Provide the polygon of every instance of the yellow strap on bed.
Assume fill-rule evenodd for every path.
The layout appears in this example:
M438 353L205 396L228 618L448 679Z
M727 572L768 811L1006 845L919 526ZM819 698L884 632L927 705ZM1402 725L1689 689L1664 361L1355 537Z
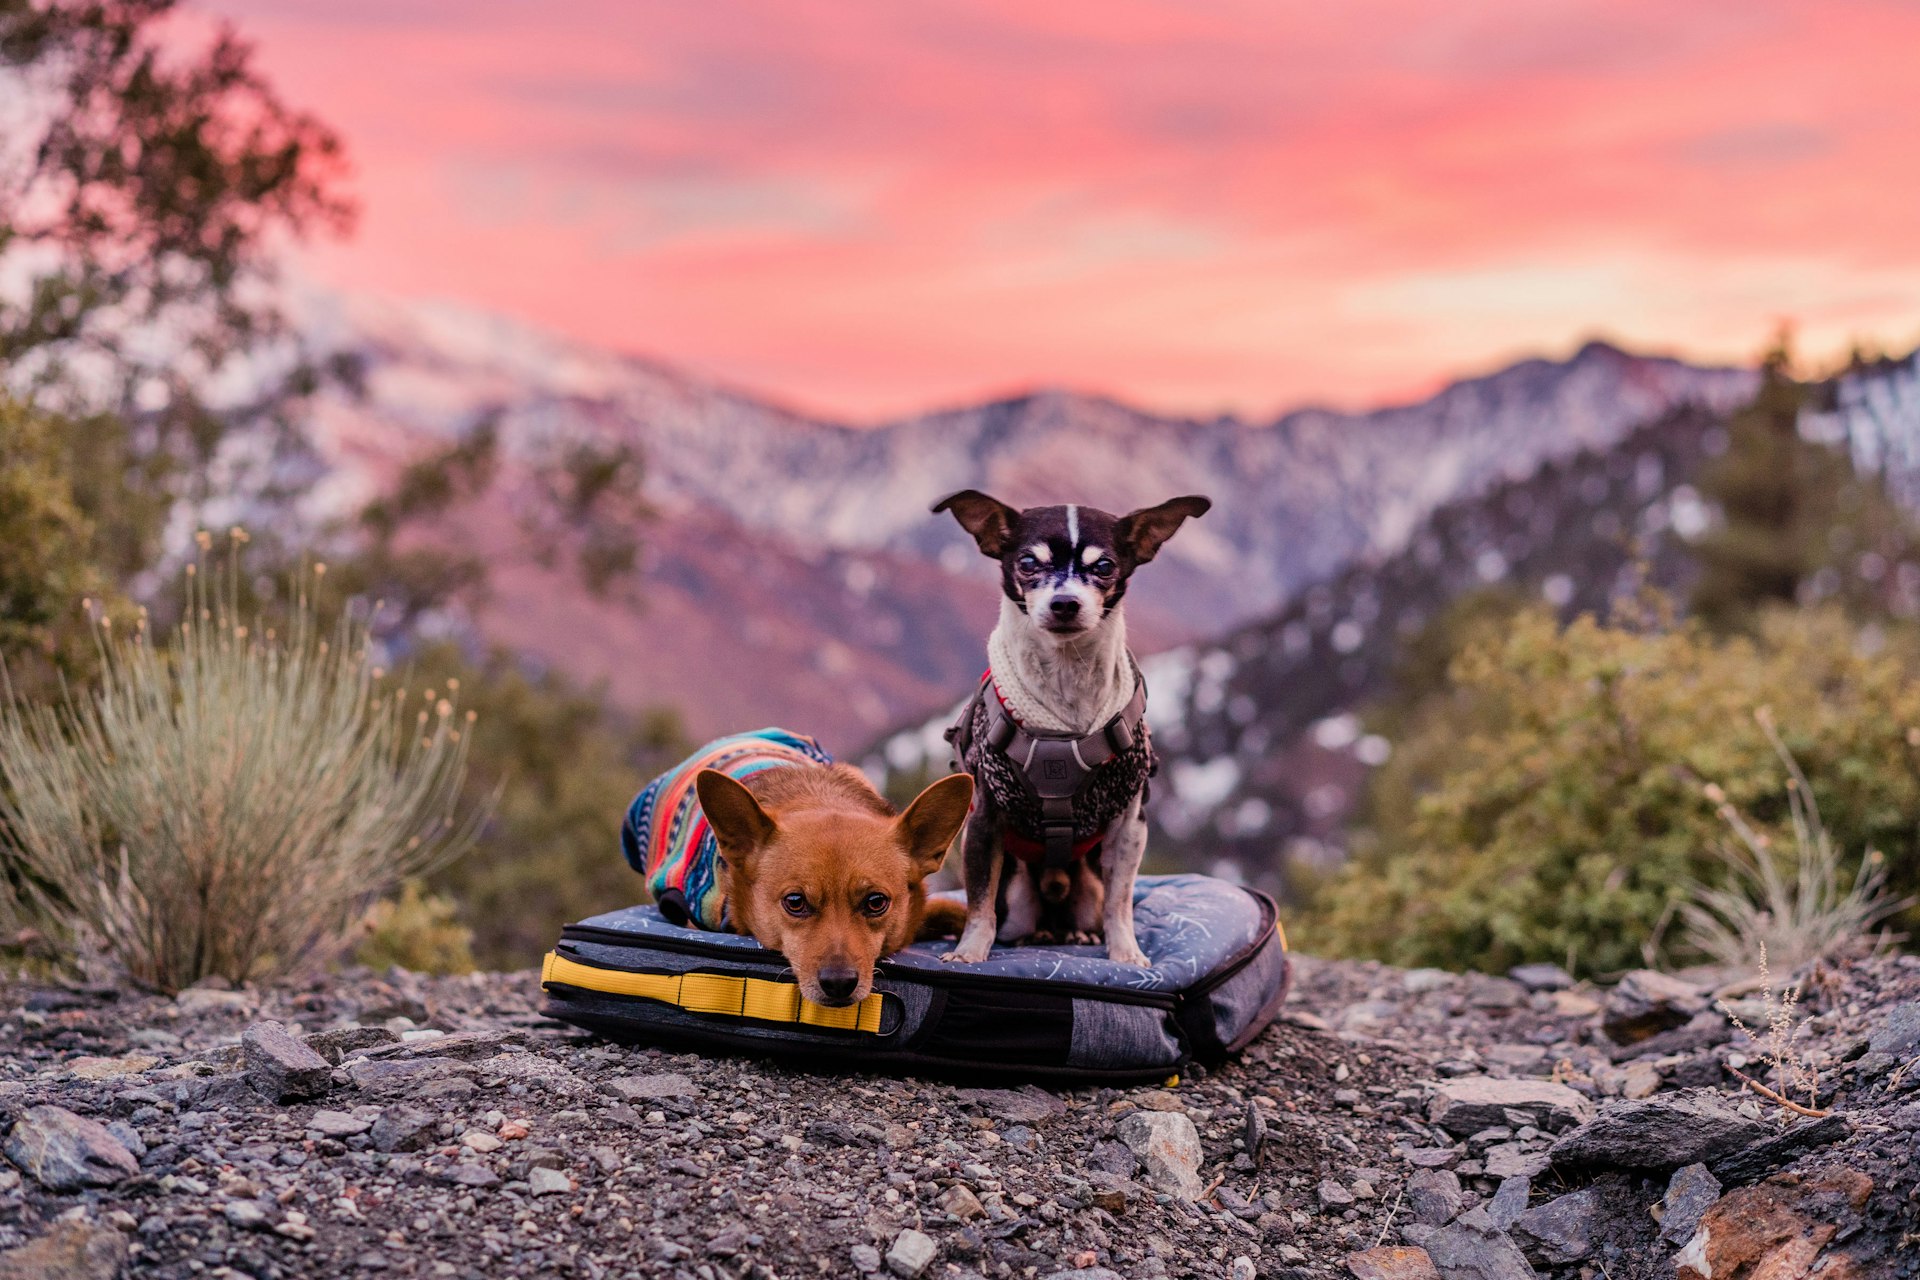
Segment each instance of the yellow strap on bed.
M724 1014L776 1022L797 1022L811 1026L879 1033L884 996L875 991L857 1006L826 1007L802 999L795 983L720 974L653 974L604 969L580 963L551 951L543 960L542 983L554 982L593 991L658 1000L697 1013Z

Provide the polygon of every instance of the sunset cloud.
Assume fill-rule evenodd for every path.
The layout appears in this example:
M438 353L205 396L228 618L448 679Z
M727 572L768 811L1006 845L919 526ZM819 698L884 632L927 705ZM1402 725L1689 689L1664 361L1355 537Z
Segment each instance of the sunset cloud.
M1181 411L1263 414L1303 400L1361 402L1398 397L1522 352L1567 350L1592 333L1712 359L1749 358L1783 318L1819 353L1865 336L1896 344L1920 338L1920 238L1912 230L1920 7L1896 3L1477 3L1063 3L577 0L572 4L222 0L290 98L323 114L348 137L365 216L353 241L312 254L310 270L341 287L462 300L781 395L825 413L873 417L1037 383L1077 385Z

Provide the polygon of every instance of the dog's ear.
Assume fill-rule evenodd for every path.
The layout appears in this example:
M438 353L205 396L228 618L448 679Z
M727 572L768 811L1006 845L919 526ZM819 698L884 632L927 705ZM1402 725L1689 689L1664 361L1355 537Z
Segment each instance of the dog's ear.
M975 540L982 553L992 558L1000 558L1010 546L1020 517L1017 510L984 493L971 489L958 492L944 499L931 509L935 513L951 510L959 523Z
M938 780L921 792L895 822L897 839L907 850L917 872L924 877L939 869L951 843L965 822L974 795L974 780L969 774L957 773Z
M738 781L719 771L704 768L696 776L695 785L701 807L714 833L721 855L735 868L741 868L774 837L778 828L748 789Z
M1116 525L1116 537L1137 565L1150 562L1164 543L1172 536L1186 519L1200 517L1211 508L1211 499L1198 494L1173 498L1154 507L1137 510L1121 518Z

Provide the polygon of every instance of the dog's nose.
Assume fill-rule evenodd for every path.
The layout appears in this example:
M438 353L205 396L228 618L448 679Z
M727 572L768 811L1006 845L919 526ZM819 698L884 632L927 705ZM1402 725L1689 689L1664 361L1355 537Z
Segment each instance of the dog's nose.
M828 1003L842 1005L850 1003L860 981L858 972L850 967L823 968L818 977L818 984Z
M1080 612L1080 601L1071 597L1056 597L1050 602L1049 609L1052 616L1056 619L1062 621L1073 621Z

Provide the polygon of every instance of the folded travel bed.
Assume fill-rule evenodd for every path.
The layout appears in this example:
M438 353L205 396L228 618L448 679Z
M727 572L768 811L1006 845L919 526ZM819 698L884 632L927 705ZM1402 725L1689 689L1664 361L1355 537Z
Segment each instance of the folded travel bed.
M1274 904L1266 895L1205 876L1140 877L1135 888L1135 932L1152 966L1145 969L1110 962L1102 945L998 947L978 965L947 964L939 958L951 942L920 942L879 965L872 995L856 1007L827 1008L802 999L782 956L747 937L674 926L650 906L631 907L569 925L542 967L548 1015L615 1038L683 1049L723 1049L909 1071L1123 1082L1162 1079L1191 1060L1215 1063L1252 1040L1275 1016L1287 990L1291 967Z

